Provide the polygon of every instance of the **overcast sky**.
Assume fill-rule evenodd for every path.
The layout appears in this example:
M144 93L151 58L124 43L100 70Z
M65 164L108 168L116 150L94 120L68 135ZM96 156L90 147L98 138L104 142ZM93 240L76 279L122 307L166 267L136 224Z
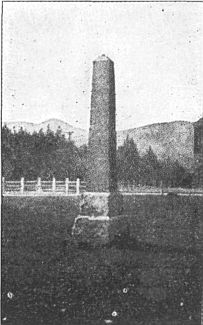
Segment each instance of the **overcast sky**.
M116 87L117 129L124 129L159 122L178 120L195 121L203 115L203 3L72 3L64 2L58 3L8 2L3 4L3 110L2 115L3 121L25 121L38 123L51 118L61 119L77 127L88 128L91 90L92 62L97 56L104 53L112 59L115 65Z

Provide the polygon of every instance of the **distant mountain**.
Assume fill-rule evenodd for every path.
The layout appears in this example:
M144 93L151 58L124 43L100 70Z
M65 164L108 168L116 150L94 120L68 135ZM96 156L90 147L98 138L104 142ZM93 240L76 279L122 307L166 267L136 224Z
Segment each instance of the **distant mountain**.
M162 123L158 123L137 128L119 131L117 135L117 139L118 145L122 144L125 138L129 135L129 137L133 138L137 145L139 151L141 155L145 153L147 149L151 146L153 150L161 161L169 156L172 160L178 160L180 164L189 169L193 168L193 146L194 136L193 123L184 121L176 121L174 122Z
M34 131L38 132L41 128L44 131L46 131L49 124L50 129L55 132L56 132L59 126L65 135L67 139L69 136L68 132L72 132L71 137L79 147L81 144L87 143L88 135L86 131L82 129L73 127L73 126L65 122L58 119L50 119L48 120L43 122L39 124L37 124L26 122L11 122L5 123L8 127L9 128L13 130L14 127L17 132L22 126L23 129L29 131L27 132L33 133Z
M119 131L117 133L117 141L118 145L122 145L128 134L136 142L140 154L143 155L150 145L158 157L158 158L162 160L168 157L168 156L174 160L178 160L184 167L191 169L193 166L193 141L194 137L193 130L193 123L184 121L174 121L176 122L158 123L137 128ZM78 146L87 143L88 138L88 134L86 130L74 127L67 123L57 119L51 119L38 124L23 122L10 122L5 124L12 130L14 126L17 132L21 127L31 133L42 129L46 131L48 126L55 132L59 126L68 139L68 132L73 132L71 136L72 138Z

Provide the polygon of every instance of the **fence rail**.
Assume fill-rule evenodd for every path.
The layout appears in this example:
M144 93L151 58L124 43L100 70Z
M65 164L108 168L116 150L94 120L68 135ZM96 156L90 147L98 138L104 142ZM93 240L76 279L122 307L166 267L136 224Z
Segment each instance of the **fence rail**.
M79 178L75 181L71 181L67 178L63 181L58 181L54 178L50 181L44 181L39 178L37 180L33 181L28 181L23 178L22 177L20 181L6 181L3 177L2 182L2 191L3 195L15 194L18 195L24 194L37 195L50 194L48 193L57 194L55 193L66 195L76 194L77 195L85 191L85 183L81 182Z
M8 181L2 178L2 194L5 195L51 195L49 194L58 195L78 195L86 191L86 183L78 178L76 181L71 181L67 178L62 181L58 181L54 178L50 181L45 181L38 178L37 180L29 181L22 178L18 181ZM139 186L131 184L125 184L119 183L118 188L121 193L126 194L134 193L140 195L166 195L170 194L187 195L199 195L203 196L203 188L195 188L190 189L184 188L161 187L143 186Z
M150 186L141 186L130 184L122 184L120 183L118 187L120 192L125 193L135 193L140 194L138 193L153 194L183 194L181 195L188 194L186 195L198 194L203 195L203 188L190 188L170 187L166 187L162 186L158 187Z

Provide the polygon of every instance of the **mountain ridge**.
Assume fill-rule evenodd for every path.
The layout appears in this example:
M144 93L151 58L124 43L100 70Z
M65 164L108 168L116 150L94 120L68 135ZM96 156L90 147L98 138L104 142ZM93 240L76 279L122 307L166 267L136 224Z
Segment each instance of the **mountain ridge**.
M186 123L193 124L193 122L182 120L175 120L177 121L163 122L159 122L148 124L141 126L136 127L127 129L122 129L117 132L123 131L127 131L126 130L130 131L136 129L143 128L141 129L153 126L164 125L176 123Z

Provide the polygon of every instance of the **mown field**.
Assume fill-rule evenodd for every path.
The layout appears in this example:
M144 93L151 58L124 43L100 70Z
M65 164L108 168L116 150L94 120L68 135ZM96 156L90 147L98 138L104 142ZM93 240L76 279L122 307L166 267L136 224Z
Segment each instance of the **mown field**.
M34 324L100 324L110 323L115 324L143 324L147 325L176 324L200 324L200 258L198 252L192 249L176 248L169 245L161 245L156 241L154 246L150 236L150 244L145 245L141 237L141 242L137 241L137 227L140 232L144 231L143 223L147 224L147 215L150 221L149 228L154 224L154 217L149 217L158 214L159 223L157 227L163 227L164 223L161 217L172 216L170 211L178 209L177 216L181 210L189 217L191 210L198 215L201 203L200 199L191 200L184 198L178 203L176 198L165 198L164 202L159 198L136 197L133 201L128 198L125 199L125 205L131 215L126 221L130 226L131 231L129 237L106 247L95 248L78 246L71 236L71 228L75 217L78 213L78 200L65 197L8 197L3 199L2 212L2 324L25 325ZM171 230L175 229L175 224Z

